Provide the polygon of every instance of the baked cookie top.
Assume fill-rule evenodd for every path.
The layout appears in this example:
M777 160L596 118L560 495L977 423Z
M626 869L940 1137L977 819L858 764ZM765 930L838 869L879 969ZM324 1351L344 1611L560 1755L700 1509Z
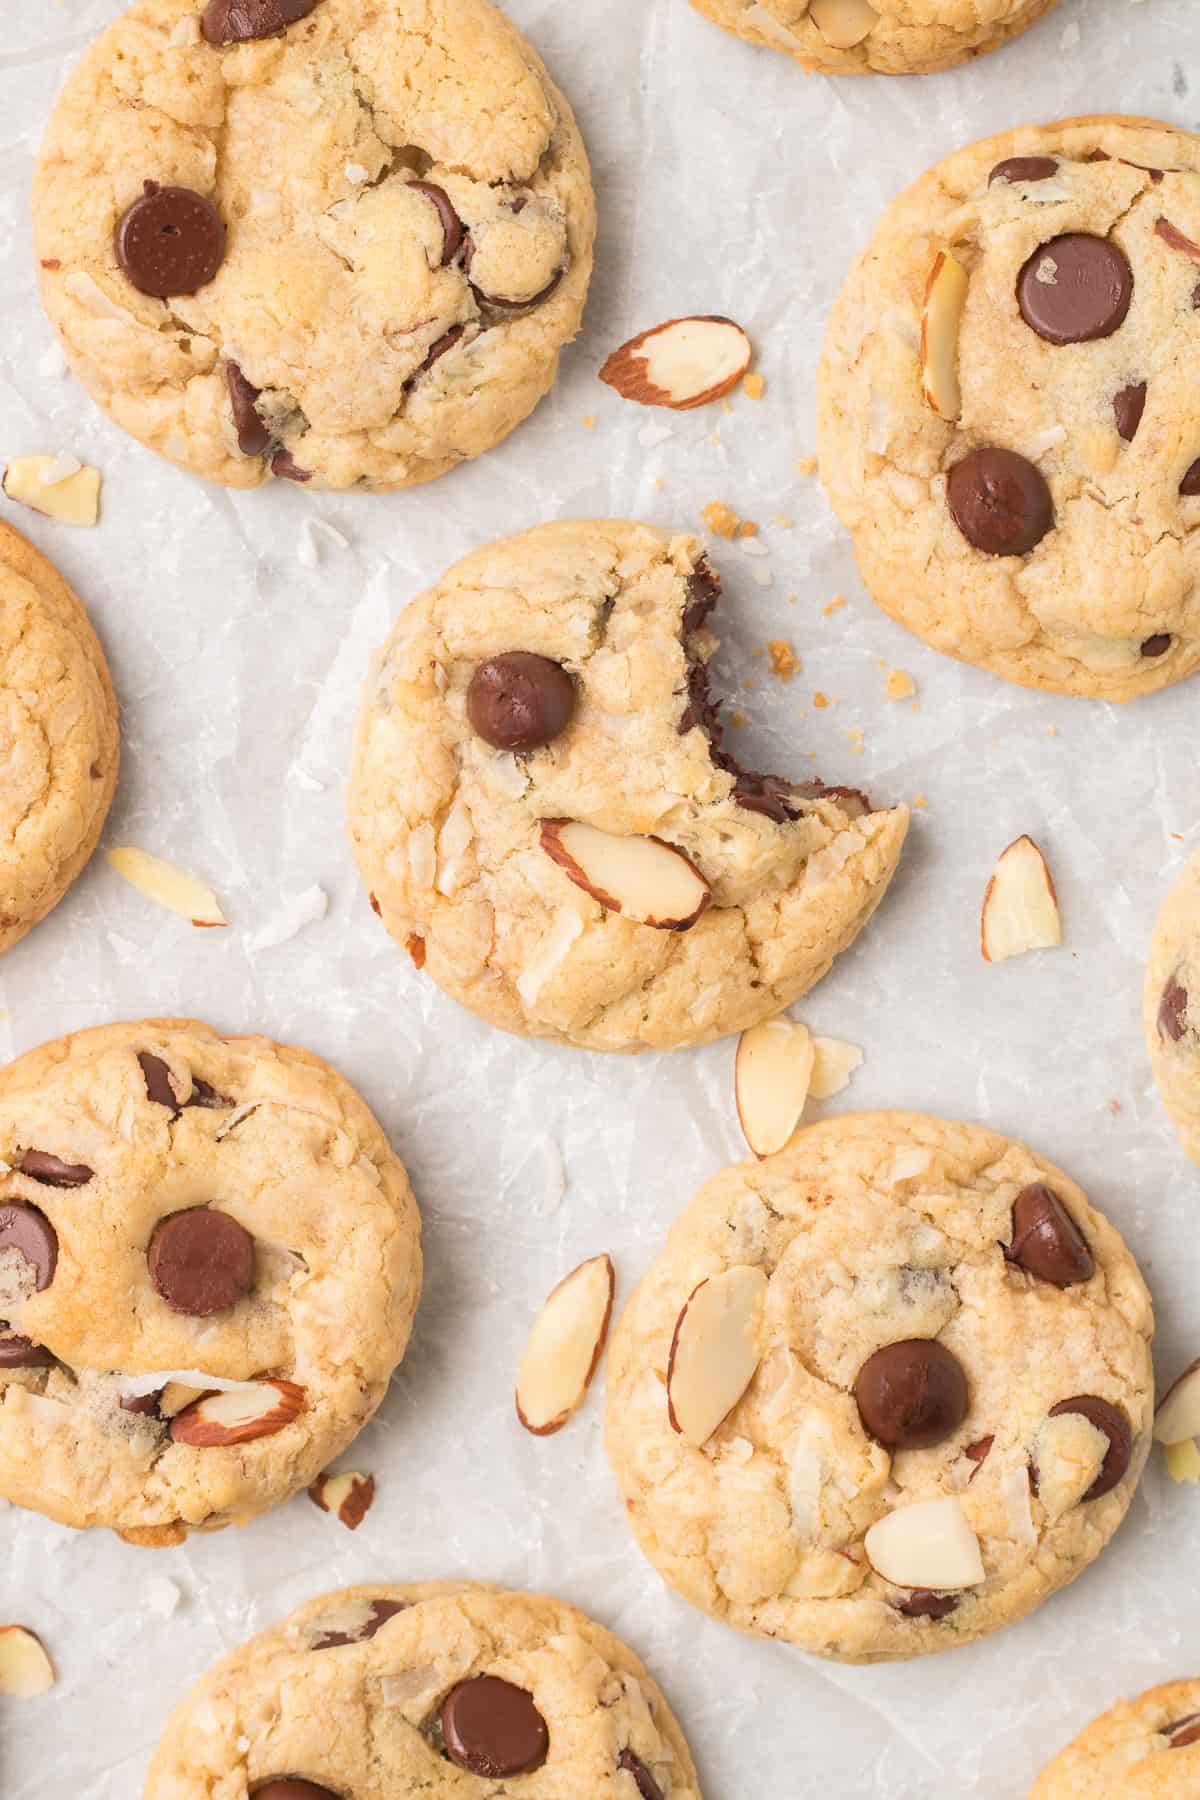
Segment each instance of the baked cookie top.
M1200 1163L1200 854L1189 862L1165 901L1156 923L1149 954L1144 991L1144 1026L1154 1074L1163 1099L1189 1157Z
M1121 1702L1091 1723L1041 1774L1031 1791L1030 1800L1195 1800L1200 1794L1200 1679L1180 1680L1155 1687L1131 1702Z
M721 586L697 539L623 521L552 523L490 545L463 560L401 614L368 683L358 734L349 805L355 854L386 927L452 996L501 1028L602 1050L627 1051L704 1043L772 1014L814 985L870 916L894 872L907 827L907 810L874 811L856 790L792 783L742 770L720 750L720 728L706 673L716 642L707 625Z
M939 163L893 203L847 279L831 320L819 376L820 470L837 514L852 533L864 581L878 605L938 649L1030 686L1120 701L1191 675L1200 661L1200 400L1190 376L1200 341L1200 138L1152 121L1098 117L1012 131L974 145Z
M137 1544L179 1543L190 1530L243 1522L311 1483L372 1415L407 1344L421 1280L420 1223L405 1172L355 1090L317 1056L258 1037L226 1037L191 1021L150 1020L85 1031L33 1050L0 1072L0 1159L6 1170L0 1206L0 1496L73 1526L108 1526Z
M696 1605L740 1628L789 1640L816 1654L853 1662L912 1657L968 1642L1029 1613L1097 1556L1124 1516L1149 1449L1153 1406L1151 1301L1129 1250L1071 1180L1028 1149L981 1127L900 1113L842 1117L799 1132L781 1154L731 1168L707 1183L671 1231L666 1249L632 1298L615 1334L608 1367L607 1428L610 1453L636 1538L662 1575Z
M81 380L118 423L158 452L210 480L246 488L276 476L327 488L405 488L431 479L499 442L551 387L560 350L578 329L591 270L595 211L586 156L570 110L531 48L487 0L141 0L97 41L68 81L49 124L35 182L34 219L43 300Z
M9 948L54 907L86 863L100 835L116 786L120 756L117 705L105 659L83 606L54 566L14 529L0 521L0 765L5 770L0 792L0 952Z
M999 46L1042 17L1058 0L691 0L698 9L719 24L754 43L783 49L806 69L831 74L880 73L898 75L930 72L949 67Z
M516 1793L540 1800L699 1800L699 1786L685 1740L658 1686L633 1652L603 1628L559 1600L464 1582L372 1584L317 1598L222 1661L180 1706L168 1726L147 1778L146 1800L206 1800L215 1793L252 1793L260 1800L480 1800Z

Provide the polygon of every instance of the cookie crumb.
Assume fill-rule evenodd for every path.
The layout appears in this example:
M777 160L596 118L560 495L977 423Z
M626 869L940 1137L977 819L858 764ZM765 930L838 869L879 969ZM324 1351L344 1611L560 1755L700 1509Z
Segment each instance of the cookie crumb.
M590 431L595 429L597 421L595 415L582 415L580 421L584 428Z
M706 529L714 535L727 539L733 538L741 522L737 514L723 502L715 500L701 508L700 515Z
M786 514L774 514L771 522L777 527L781 529L791 529L795 523L794 517Z
M818 690L813 694L813 704L816 709L825 709L834 703L822 691Z
M837 595L823 607L823 616L828 617L845 606L846 604L844 597Z
M923 792L919 792L915 797L912 803L914 809L921 810L925 810L929 807L927 797Z
M747 519L740 522L736 529L735 536L740 539L749 539L757 537L759 530L758 524L754 520Z
M769 642L767 648L771 662L771 673L786 683L803 667L801 661L796 655L792 646L788 640L780 638Z
M760 373L752 372L744 376L742 384L743 390L748 398L756 401L762 398L766 390L765 378Z
M795 471L800 477L808 478L816 473L818 465L816 457L810 456L795 460Z
M900 701L912 698L916 692L916 683L910 675L898 669L892 669L888 674L885 691L888 699L892 701Z

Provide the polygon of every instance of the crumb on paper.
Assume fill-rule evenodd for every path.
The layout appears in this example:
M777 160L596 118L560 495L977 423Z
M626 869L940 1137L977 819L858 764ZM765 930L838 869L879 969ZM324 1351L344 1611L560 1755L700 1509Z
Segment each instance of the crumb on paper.
M749 399L756 401L762 398L766 390L766 382L764 377L755 371L745 374L742 383L743 390Z
M749 692L757 691L758 683L752 679L746 679L741 684L743 690Z
M846 733L855 754L865 754L864 734L862 730L858 728L852 728Z
M795 606L798 602L798 595L794 593L788 596L788 603Z
M590 431L594 430L597 422L596 415L582 415L580 422L584 428Z
M1058 734L1057 728L1054 724L1050 724L1047 729L1047 735L1051 737L1056 737Z
M851 1043L830 1038L813 1036L814 1061L809 1090L810 1097L819 1100L831 1098L845 1089L864 1060L864 1052L860 1047Z
M826 604L823 608L823 616L829 617L846 605L846 601L841 595L837 595Z
M916 683L909 674L899 669L892 669L888 674L885 691L888 699L892 701L900 701L912 698L916 692Z
M914 798L912 802L914 809L923 810L927 809L928 805L928 799L924 792L919 792Z
M1108 1110L1114 1117L1119 1115L1123 1110L1122 1102L1114 1098L1108 1101Z
M816 473L818 466L817 458L813 456L796 459L795 464L796 473L803 478L809 478Z
M770 672L784 683L789 682L802 668L801 660L797 656L792 645L787 639L780 638L769 641L767 648L770 658Z
M772 523L777 527L781 529L790 529L795 525L795 520L793 516L785 514L776 514L772 516Z
M817 690L813 696L813 706L820 710L826 709L834 703L823 691Z
M747 519L740 522L736 529L735 536L739 539L752 539L757 537L759 530L758 524L754 520Z
M747 722L747 717L744 713L736 712L731 715L731 726L736 729L744 727Z
M733 538L741 521L736 513L723 502L715 499L700 509L700 516L706 529L715 536L727 539Z

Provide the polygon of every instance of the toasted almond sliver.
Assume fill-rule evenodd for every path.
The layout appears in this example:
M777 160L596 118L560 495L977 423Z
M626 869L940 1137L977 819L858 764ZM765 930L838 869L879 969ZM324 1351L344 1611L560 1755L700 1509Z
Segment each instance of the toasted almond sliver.
M939 252L935 260L926 290L921 322L921 359L923 388L929 407L946 421L957 420L961 411L961 395L958 373L958 346L960 319L969 286L967 272L954 257L945 252Z
M863 1545L872 1568L887 1581L906 1588L926 1588L938 1592L954 1592L980 1583L985 1575L978 1540L957 1497L949 1496L903 1506L877 1521L866 1533Z
M879 15L866 0L811 0L809 15L820 34L831 48L846 49L855 47L867 37L878 21Z
M696 1447L707 1442L737 1405L754 1377L762 1354L760 1335L762 1310L768 1283L761 1268L739 1264L699 1283L681 1312L675 1328L669 1359L667 1383L669 1419L673 1429Z
M1193 1363L1176 1381L1164 1397L1157 1410L1154 1427L1154 1440L1168 1446L1180 1443L1187 1439L1200 1438L1200 1363Z
M200 927L223 927L228 923L214 894L205 884L176 866L141 849L133 847L118 847L107 852L107 860L117 872L148 899Z
M753 353L746 333L732 320L715 316L698 316L671 320L637 336L610 355L600 372L600 378L624 397L639 404L685 410L703 405L728 394L748 370Z
M25 1626L13 1624L0 1627L0 1695L19 1698L33 1698L46 1692L55 1684L55 1671L49 1656L39 1638Z
M750 1028L740 1036L735 1061L735 1095L739 1118L749 1149L761 1159L782 1149L798 1126L807 1096L813 1071L815 1052L807 1027L783 1015Z
M94 527L99 521L101 477L96 469L77 465L67 473L62 472L68 465L68 459L48 456L30 456L9 461L3 476L3 491L7 497L61 523L82 527Z
M1054 882L1039 846L1026 834L1008 846L998 860L985 893L981 919L981 947L984 960L997 962L1034 950L1059 946L1062 940L1061 922Z
M550 1294L532 1328L521 1361L516 1390L516 1408L521 1423L534 1435L547 1436L561 1429L582 1402L602 1355L612 1311L615 1279L611 1259L605 1254L588 1260L567 1275Z
M680 932L693 926L711 901L711 891L697 868L682 851L654 836L619 836L585 823L562 818L541 821L540 840L543 851L564 870L568 877L609 911L617 912L633 922Z
M825 1037L817 1037L813 1040L814 1064L808 1095L815 1100L828 1099L843 1091L865 1058L861 1047L848 1042Z

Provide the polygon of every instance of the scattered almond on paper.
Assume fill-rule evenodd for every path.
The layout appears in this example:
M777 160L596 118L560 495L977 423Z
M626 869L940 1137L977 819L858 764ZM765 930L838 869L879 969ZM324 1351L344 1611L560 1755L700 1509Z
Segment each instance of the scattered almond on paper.
M672 320L638 335L610 355L600 371L600 379L615 389L622 397L643 405L689 410L723 397L744 377L753 354L747 334L732 320L714 316L697 316Z
M1200 1416L1200 1362L1193 1362L1167 1391L1157 1409L1154 1428L1154 1440L1165 1447L1168 1471L1174 1481L1193 1483L1200 1480Z
M204 883L172 864L136 847L124 846L107 851L107 860L112 868L147 898L166 909L190 921L194 926L208 928L226 926L228 922L214 894Z
M550 1294L531 1330L520 1365L516 1389L516 1408L521 1424L535 1436L550 1436L562 1429L583 1401L602 1356L611 1318L616 1278L610 1257L605 1254L587 1260L565 1277Z
M18 1698L34 1698L47 1692L55 1683L55 1671L50 1658L39 1638L26 1627L16 1624L0 1626L0 1695Z
M346 1471L337 1473L324 1472L307 1491L310 1499L319 1509L337 1518L351 1532L358 1529L374 1501L376 1486L373 1475L355 1471Z
M7 497L61 523L82 527L94 527L98 524L101 481L99 470L82 465L75 457L34 455L9 461L3 475L3 491Z
M1061 942L1061 921L1054 882L1041 850L1031 837L1024 835L1005 848L997 862L985 892L981 918L981 948L984 959L995 963L1037 949L1057 947Z

